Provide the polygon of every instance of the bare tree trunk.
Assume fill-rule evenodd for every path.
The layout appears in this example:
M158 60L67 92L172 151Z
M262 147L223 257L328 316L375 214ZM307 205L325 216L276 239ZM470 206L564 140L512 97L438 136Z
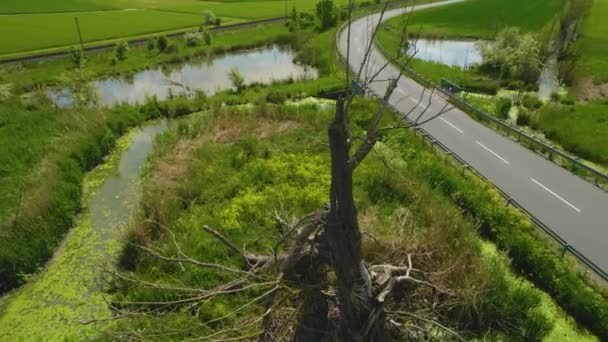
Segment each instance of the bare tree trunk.
M331 171L332 181L330 193L330 209L327 219L325 232L328 245L331 252L332 265L336 274L336 281L341 319L340 336L343 341L383 341L387 339L383 327L384 323L382 319L371 319L376 300L372 297L369 276L363 264L361 253L361 235L358 225L356 208L354 203L352 174L353 168L349 165L350 135L348 127L348 119L343 99L338 99L336 106L336 113L335 120L330 126L328 131L331 156Z

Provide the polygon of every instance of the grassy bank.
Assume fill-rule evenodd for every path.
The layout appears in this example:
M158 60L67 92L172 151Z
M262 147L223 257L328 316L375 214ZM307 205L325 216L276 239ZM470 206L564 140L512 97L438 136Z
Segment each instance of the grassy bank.
M577 45L577 50L579 57L577 64L577 77L582 78L591 78L595 84L608 83L608 62L606 58L608 55L608 23L606 19L608 16L608 3L604 0L595 0L592 7L588 12L584 20ZM608 92L603 95L608 96Z
M130 240L171 256L183 253L201 261L225 262L232 267L239 267L239 258L230 254L200 227L208 224L238 245L246 245L251 252L266 253L276 242L276 222L271 218L274 210L298 217L325 204L329 183L329 164L325 128L332 116L332 110L318 110L314 104L302 106L263 104L248 108L229 108L184 119L172 130L161 137L143 182L142 216L131 229ZM557 338L565 336L579 340L593 340L592 336L575 328L572 321L546 296L529 283L509 273L506 259L497 252L483 253L487 248L478 235L474 221L461 214L458 206L415 172L418 164L450 166L408 132L394 133L357 171L355 178L355 192L362 228L365 232L364 247L366 258L372 263L390 263L412 252L419 268L434 274L428 279L454 292L446 301L439 300L432 309L423 304L428 293L421 287L408 287L407 303L396 299L390 310L430 310L434 318L470 338L492 339ZM168 306L159 318L143 317L121 322L108 336L126 338L136 331L147 338L162 339L174 332L177 339L193 336L207 336L261 314L262 306L254 304L224 320L215 321L263 292L252 290L234 296L226 295L197 305L195 316L185 306ZM170 286L176 284L188 288L209 288L220 284L227 279L216 271L187 266L183 268L164 263L131 245L124 252L121 262L129 277ZM127 281L112 288L118 302L154 302L178 300L187 294L157 289ZM368 99L354 103L352 119L355 136L362 133L376 105L375 101ZM250 328L224 336L257 335L258 329ZM286 304L285 315L293 315L292 307L298 305L296 300ZM136 309L125 303L124 309ZM395 122L387 118L386 126Z

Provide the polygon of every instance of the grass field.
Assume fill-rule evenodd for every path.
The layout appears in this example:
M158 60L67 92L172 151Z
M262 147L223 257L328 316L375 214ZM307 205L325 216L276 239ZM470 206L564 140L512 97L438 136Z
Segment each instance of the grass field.
M45 1L40 0L23 2L11 1L0 4L0 55L79 44L74 17L79 17L84 42L93 42L191 27L200 25L203 20L202 12L209 10L221 17L223 25L237 22L284 16L287 8L289 13L294 6L301 11L313 11L316 2L307 0L234 1L212 2L193 0L156 0L152 1L142 0L114 0L110 1L92 0L75 0ZM344 5L347 0L336 0L337 5ZM2 14L17 13L9 15Z
M539 128L543 131L548 138L554 140L563 146L567 150L583 158L608 166L608 105L604 102L590 102L571 107L559 106L549 106L542 109L538 121Z
M579 77L591 77L597 82L603 83L608 82L608 0L595 0L594 4L584 21L583 27L578 45L580 57L578 63L577 73Z
M483 38L492 39L500 29L510 26L518 26L524 31L539 31L552 21L559 10L562 0L538 0L534 1L518 0L469 0L465 2L413 13L410 22L411 32L416 32L420 29L423 36L467 38ZM392 19L388 24L398 26L400 19Z

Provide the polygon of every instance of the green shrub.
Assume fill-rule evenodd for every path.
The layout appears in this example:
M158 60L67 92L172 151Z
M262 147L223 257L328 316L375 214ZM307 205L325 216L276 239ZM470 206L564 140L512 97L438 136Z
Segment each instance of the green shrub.
M508 98L500 97L496 103L496 112L499 117L503 119L507 119L509 116L509 112L512 106L512 102L510 98Z
M276 91L271 91L267 94L266 99L267 101L274 104L282 104L287 100L287 96L284 92Z
M461 82L461 86L467 90L474 92L482 93L484 94L495 95L500 87L499 83L497 81L489 80L477 80L469 79Z
M524 81L516 80L514 81L509 82L506 88L510 90L520 90L524 89L525 85Z
M529 111L524 108L520 107L518 113L516 123L521 126L527 126L530 124L531 120L531 115Z
M129 44L125 41L123 40L116 44L115 49L115 56L117 60L122 61L126 59L127 59L127 53L129 49Z
M156 40L157 48L159 51L160 52L166 52L164 51L168 48L169 42L169 41L167 37L163 35L163 36L158 37Z
M522 100L522 105L526 108L532 110L536 110L542 107L543 106L543 102L539 99L537 95L529 94L525 94Z
M150 51L155 49L157 45L156 39L154 38L149 38L147 42L147 50L149 50Z
M563 105L573 106L576 102L575 98L568 94L569 95L566 95L559 97L559 102Z

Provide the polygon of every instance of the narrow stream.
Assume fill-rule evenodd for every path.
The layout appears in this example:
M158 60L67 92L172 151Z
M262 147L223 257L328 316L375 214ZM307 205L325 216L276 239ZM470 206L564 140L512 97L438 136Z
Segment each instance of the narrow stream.
M262 48L232 53L199 59L171 67L159 67L139 72L130 77L114 77L98 80L93 82L94 87L97 91L101 104L105 106L111 106L122 103L135 104L144 102L147 97L156 96L160 101L174 95L184 93L184 88L171 83L171 81L184 85L194 91L201 91L213 96L217 91L232 89L232 83L227 75L231 69L236 69L244 76L246 83L261 83L266 84L276 81L283 81L291 78L295 80L318 78L317 70L309 66L294 63L295 53L292 49L276 46ZM48 96L58 107L68 107L72 105L72 96L70 90L66 89L49 90Z
M104 265L112 264L117 257L120 251L124 229L137 210L140 196L139 183L140 174L149 155L152 151L155 137L167 128L167 120L148 124L119 139L116 149L106 162L87 174L85 178L83 198L85 209L45 270L36 278L10 296L0 319L0 341L63 341L66 336L70 340L87 340L98 334L98 329L103 327L95 324L84 325L78 323L89 320L112 317L100 290L104 279Z

